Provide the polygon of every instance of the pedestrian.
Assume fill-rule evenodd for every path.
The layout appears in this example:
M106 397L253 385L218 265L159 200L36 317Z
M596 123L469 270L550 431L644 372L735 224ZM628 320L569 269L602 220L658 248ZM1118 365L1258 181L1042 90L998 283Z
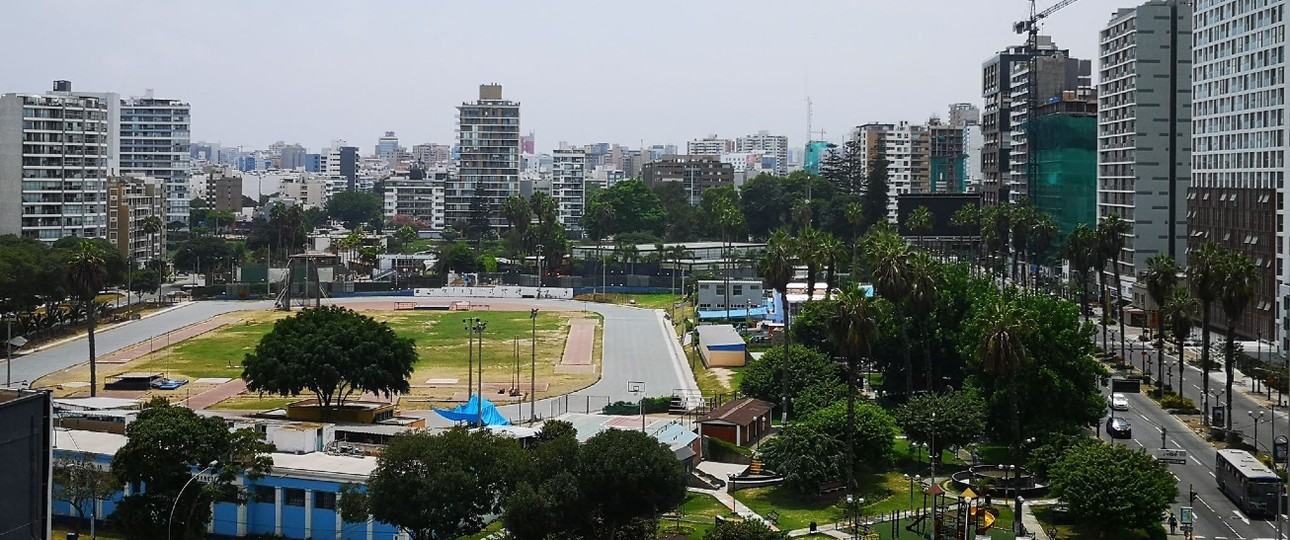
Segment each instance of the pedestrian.
M1169 524L1171 532L1170 534L1177 534L1177 520L1176 516L1171 513L1169 517Z

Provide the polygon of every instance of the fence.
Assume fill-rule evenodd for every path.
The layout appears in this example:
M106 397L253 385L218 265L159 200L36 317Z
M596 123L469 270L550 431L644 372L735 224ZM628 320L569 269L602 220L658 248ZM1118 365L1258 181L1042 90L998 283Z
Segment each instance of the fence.
M563 414L570 413L597 414L610 404L610 400L608 396L600 396L569 394L551 401L551 417L556 417Z

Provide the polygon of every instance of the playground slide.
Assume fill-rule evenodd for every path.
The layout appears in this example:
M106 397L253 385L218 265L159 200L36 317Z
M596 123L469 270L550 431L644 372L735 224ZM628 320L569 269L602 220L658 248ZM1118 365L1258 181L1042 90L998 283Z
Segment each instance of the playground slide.
M984 513L979 523L980 525L977 530L978 534L986 532L992 527L996 520L996 518L993 512L986 510L980 510ZM970 512L974 518L978 510L977 508L973 507Z

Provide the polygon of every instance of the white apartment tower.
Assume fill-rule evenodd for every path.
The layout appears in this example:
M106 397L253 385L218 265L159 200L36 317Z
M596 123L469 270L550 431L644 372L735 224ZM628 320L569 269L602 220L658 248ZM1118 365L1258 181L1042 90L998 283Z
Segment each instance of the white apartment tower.
M0 234L14 234L50 242L69 236L107 238L107 184L111 141L109 106L100 98L69 95L70 83L56 80L53 92L45 95L7 94L0 96Z
M714 134L705 138L692 140L686 143L686 155L703 155L718 156L733 152L735 147L734 141L730 139L721 139Z
M488 217L489 223L494 228L505 226L499 210L503 201L508 197L519 193L520 159L520 103L502 99L502 85L480 85L478 101L461 104L458 108L458 177L447 184L445 194L447 224L470 220L472 205Z
M118 143L119 150L120 174L143 176L160 179L165 187L166 209L165 222L189 223L190 179L190 104L176 100L155 98L149 89L143 97L133 97L120 103L120 127Z
M1250 337L1278 335L1283 347L1290 342L1285 333L1290 320L1284 318L1290 299L1284 254L1288 249L1284 228L1286 128L1286 43L1285 2L1280 0L1204 0L1194 4L1192 51L1192 176L1187 202L1188 250L1210 242L1241 253L1253 260L1260 276L1252 299L1235 328L1240 335Z
M551 194L558 204L558 216L565 229L570 231L581 230L581 221L585 207L585 185L587 176L585 152L580 149L557 149L552 153L551 176Z
M1187 241L1186 197L1191 178L1191 8L1189 3L1175 0L1152 0L1137 7L1118 10L1100 33L1099 41L1097 219L1116 214L1131 226L1118 262L1126 291L1147 268L1147 259L1165 253L1185 266Z
M762 130L755 134L742 137L735 140L735 153L761 153L775 158L774 174L781 177L788 175L788 137L779 135L770 135L768 131Z

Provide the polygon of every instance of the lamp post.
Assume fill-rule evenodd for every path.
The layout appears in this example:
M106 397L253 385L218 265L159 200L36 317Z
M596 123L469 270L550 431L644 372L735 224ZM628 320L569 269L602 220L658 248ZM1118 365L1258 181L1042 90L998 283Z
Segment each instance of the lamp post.
M473 379L474 365L473 355L474 351L474 339L473 322L471 318L464 318L463 321L464 328L467 332L468 336L468 369L467 402L469 402L474 389L474 383Z
M1259 425L1262 421L1266 411L1260 411L1256 414L1252 411L1247 411L1247 414L1253 422L1253 443L1256 455L1258 451L1258 441L1257 434Z
M914 483L917 482L921 485L921 475L915 475L912 477L908 474L904 474L904 478L909 482L910 502L910 510L912 511L914 507L915 500L914 495Z
M210 462L205 468L194 475L182 486L180 491L176 494L174 503L172 505L167 524L167 539L172 538L173 518L175 510L184 490L195 480L201 475L218 466L218 460Z
M936 422L936 414L934 411L931 415L931 437L930 444L928 448L929 461L931 469L931 482L933 486L936 486L936 461L940 458L940 453L935 446Z
M532 308L530 315L532 328L531 349L531 367L530 390L530 423L536 422L535 396L536 396L535 388L536 366L536 318L539 312L538 308Z

